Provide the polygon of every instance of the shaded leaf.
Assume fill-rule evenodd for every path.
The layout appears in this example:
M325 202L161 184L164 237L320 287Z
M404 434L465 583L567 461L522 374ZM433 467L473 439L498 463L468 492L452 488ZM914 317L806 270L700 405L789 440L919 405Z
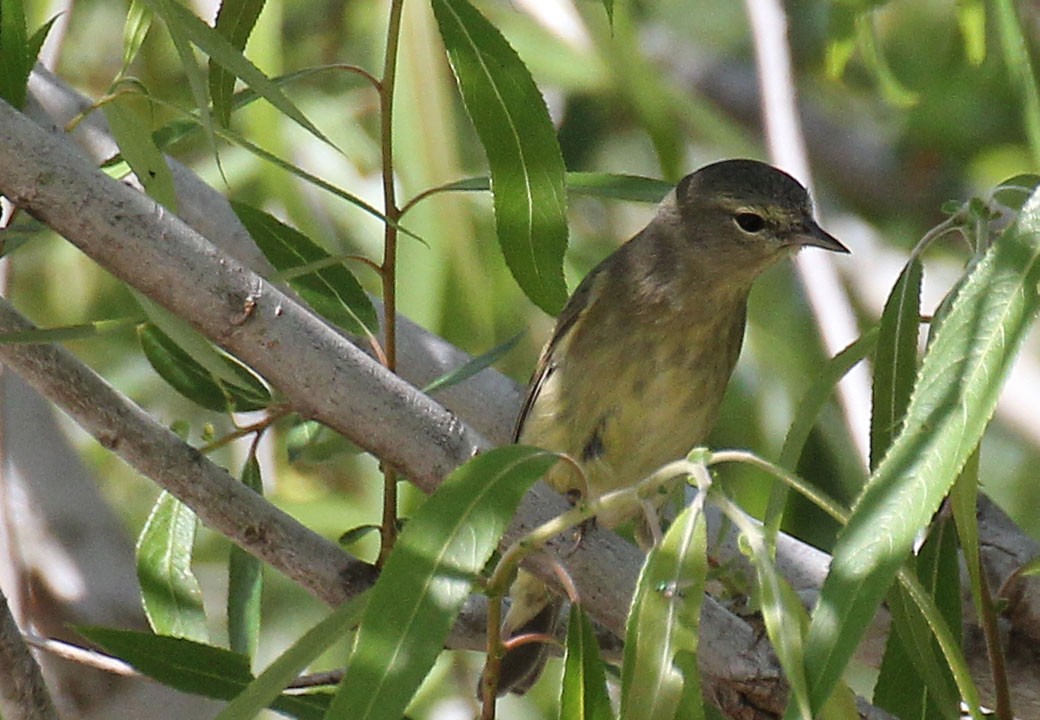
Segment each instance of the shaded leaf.
M265 408L271 403L272 399L265 385L245 367L226 356L220 355L219 359L225 366L224 376L218 376L203 366L168 336L152 324L145 324L139 330L139 339L143 352L155 371L172 387L179 393L202 407L221 413L254 411ZM229 375L235 379L231 383L225 378Z
M882 312L877 346L874 354L870 443L871 468L875 467L887 450L902 421L909 401L917 371L917 354L920 317L920 303L922 268L920 261L915 257L903 269L892 290Z
M422 392L432 394L438 391L458 384L489 367L512 350L523 336L523 333L519 333L487 352L472 358L461 366L436 379L423 388Z
M289 279L288 284L317 312L331 322L351 333L375 335L379 332L378 320L372 303L352 273L339 262ZM232 208L271 264L281 273L307 265L320 264L331 259L330 255L303 234L265 212L241 203L232 203Z
M22 0L0 0L0 97L17 109L21 109L25 103L28 77L32 67L32 59L29 53L25 12Z
M261 602L263 583L263 563L234 543L230 549L228 564L228 582L227 615L229 646L231 650L250 658L255 657L258 644L261 615ZM263 488L260 465L255 454L255 444L251 449L241 473L242 483L262 496Z
M85 627L75 628L80 634L101 647L107 652L127 662L144 674L170 687L189 693L213 698L229 700L239 695L253 680L249 667L248 658L224 649L179 638L95 626ZM324 715L330 696L323 693L280 695L269 706L287 715L307 720L320 720Z

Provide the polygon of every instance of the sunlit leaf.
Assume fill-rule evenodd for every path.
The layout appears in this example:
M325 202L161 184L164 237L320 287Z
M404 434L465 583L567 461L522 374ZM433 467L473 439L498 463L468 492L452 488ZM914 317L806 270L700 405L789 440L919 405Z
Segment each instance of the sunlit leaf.
M707 569L705 523L702 504L696 501L681 513L669 529L661 543L652 549L640 574L628 619L622 673L621 719L625 720L703 717L699 680L695 662L677 662L677 657L696 658L701 606ZM679 715L680 707L693 713Z
M196 514L175 497L164 491L157 500L139 538L136 550L138 579L140 584L144 609L152 629L158 634L193 640L204 643L209 639L200 586L191 568L195 536L198 525Z
M560 717L576 720L612 720L613 718L603 665L593 625L577 603L571 605L569 617L560 707Z
M534 448L510 445L481 454L453 472L408 522L398 539L371 594L341 685L328 716L365 720L398 720L439 654L455 618L480 571L491 556L526 490L557 460L556 455Z
M497 29L465 0L432 0L433 9L468 112L488 158L499 242L512 274L527 296L549 314L557 314L568 297L562 269L567 240L566 202L563 159L544 100L522 61Z
M247 41L265 4L265 0L223 0L220 5L214 26L215 30L227 40L231 47L240 52L244 50ZM209 64L209 81L210 95L217 121L225 127L230 124L235 75L228 71L211 57Z
M1037 294L1040 269L1040 193L1033 193L1014 224L992 246L972 271L932 342L923 361L902 429L863 491L835 547L831 567L811 623L806 658L814 708L819 708L831 693L919 531L926 526L976 446L994 410L999 392L1013 359L1040 306Z

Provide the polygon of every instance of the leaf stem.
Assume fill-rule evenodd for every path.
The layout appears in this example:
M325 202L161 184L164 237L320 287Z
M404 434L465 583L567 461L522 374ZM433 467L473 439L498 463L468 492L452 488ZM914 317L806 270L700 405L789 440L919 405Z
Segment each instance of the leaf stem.
M396 271L399 210L395 197L393 157L393 103L397 64L397 54L401 27L403 0L393 0L390 7L383 73L379 86L382 163L382 179L385 217L383 262L380 269L384 304L384 348L386 367L396 372ZM382 566L392 549L397 535L397 475L394 467L384 464L384 502L381 529L381 548L377 565Z

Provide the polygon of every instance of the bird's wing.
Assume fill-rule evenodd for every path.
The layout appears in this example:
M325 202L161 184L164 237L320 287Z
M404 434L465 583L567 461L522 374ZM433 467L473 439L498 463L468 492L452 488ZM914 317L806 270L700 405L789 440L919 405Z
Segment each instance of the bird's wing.
M524 401L515 424L513 434L513 442L518 442L523 426L541 391L547 378L552 374L557 364L555 359L557 352L566 342L570 333L580 322L602 293L605 265L601 263L587 274L570 298L559 316L552 335L542 350L536 369L528 386Z

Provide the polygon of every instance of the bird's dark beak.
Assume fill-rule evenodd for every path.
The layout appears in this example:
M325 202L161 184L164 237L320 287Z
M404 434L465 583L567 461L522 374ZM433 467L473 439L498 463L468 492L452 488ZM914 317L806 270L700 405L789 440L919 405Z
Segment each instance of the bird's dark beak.
M813 246L836 252L849 254L850 250L837 239L820 227L813 219L809 218L806 221L801 232L797 236L797 241L800 246Z

